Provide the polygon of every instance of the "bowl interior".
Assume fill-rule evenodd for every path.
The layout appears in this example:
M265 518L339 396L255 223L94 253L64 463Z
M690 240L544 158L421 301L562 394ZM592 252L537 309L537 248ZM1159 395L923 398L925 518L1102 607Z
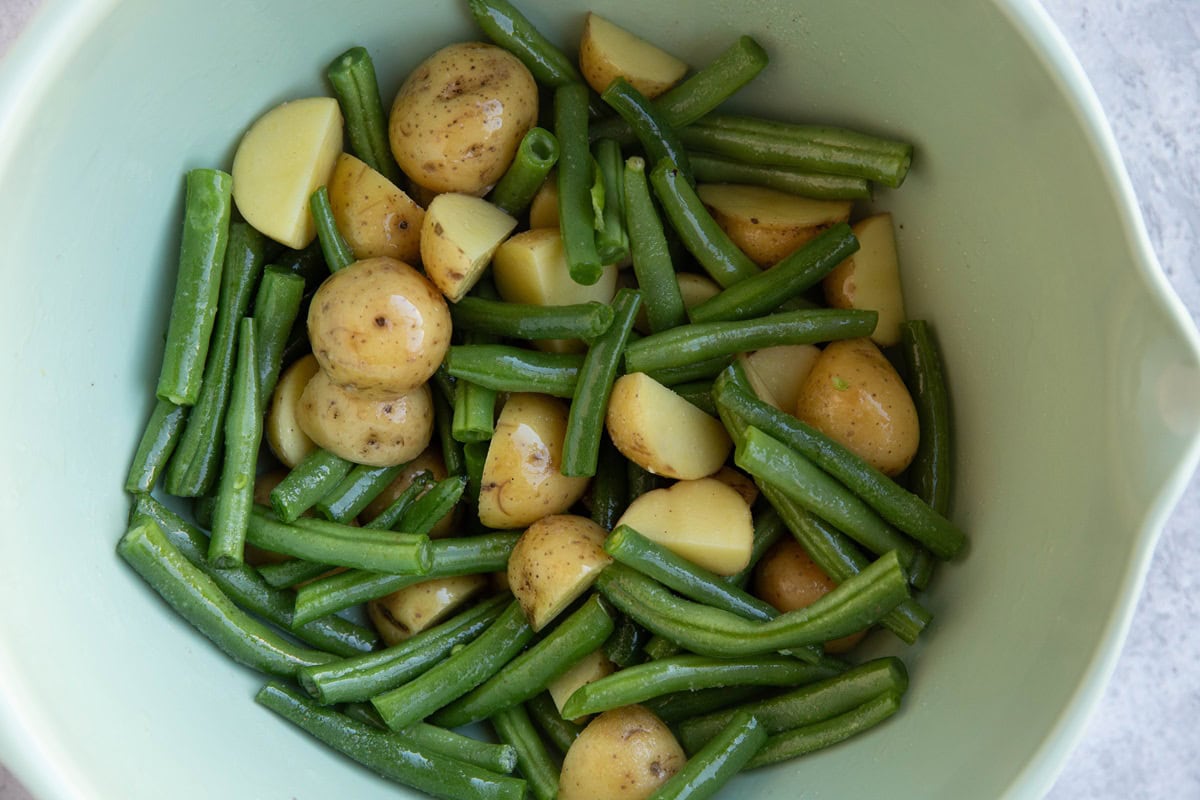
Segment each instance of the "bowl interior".
M914 171L900 191L879 190L874 204L896 215L909 316L933 320L947 361L958 434L955 516L973 538L967 559L940 569L927 601L937 621L906 657L913 683L900 717L852 744L742 778L742 796L794 797L799 770L807 797L1036 795L1047 784L1114 656L1156 527L1195 457L1196 419L1175 387L1196 376L1196 347L1157 276L1108 144L1066 63L1036 11L984 3L783 2L658 4L605 0L593 8L700 66L741 32L755 35L773 62L735 107L783 118L846 125L909 139L917 145ZM0 583L0 752L37 794L99 797L326 796L395 797L397 792L251 703L261 678L234 665L170 613L112 553L128 507L120 485L149 407L172 290L184 170L199 166L225 166L245 125L280 100L321 93L323 65L353 43L371 49L388 99L407 70L443 43L477 37L463 4L364 0L352 4L219 1L183 4L132 1L51 5L10 61L6 97L20 100L0 145L0 213L7 243L0 320L9 385L0 430L5 446L0 512L9 530L0 543L7 579ZM575 40L586 3L528 4L530 16L560 43Z

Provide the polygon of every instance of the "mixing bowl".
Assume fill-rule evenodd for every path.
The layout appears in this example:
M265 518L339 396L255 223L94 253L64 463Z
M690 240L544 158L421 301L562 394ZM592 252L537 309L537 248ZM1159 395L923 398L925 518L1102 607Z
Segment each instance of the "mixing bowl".
M1198 460L1200 358L1196 334L1154 262L1110 135L1078 68L1037 5L1018 0L948 4L934 0L644 3L601 0L594 8L700 65L742 31L762 41L773 63L736 106L787 119L823 121L906 138L917 145L914 170L900 191L879 191L874 204L896 216L909 314L934 320L948 366L958 435L954 516L973 537L968 556L940 570L927 601L937 620L906 659L914 680L899 717L852 743L737 779L740 797L1035 797L1048 786L1112 667L1159 527ZM227 166L240 133L263 110L285 99L322 92L322 66L353 43L371 49L389 98L408 69L443 42L479 36L459 3L78 0L49 4L9 57L0 80L0 213L6 250L0 308L5 373L0 558L0 756L39 797L406 797L251 703L261 678L233 664L169 612L112 553L128 507L120 483L149 407L173 281L184 170L199 166ZM529 15L559 42L575 39L585 3L527 3Z

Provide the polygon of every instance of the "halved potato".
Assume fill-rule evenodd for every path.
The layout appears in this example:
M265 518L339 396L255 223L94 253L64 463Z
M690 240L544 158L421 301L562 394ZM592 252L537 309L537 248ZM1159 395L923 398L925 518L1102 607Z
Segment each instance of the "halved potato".
M752 506L757 500L759 493L758 487L749 476L737 469L726 465L711 476L715 480L719 481L733 489L743 498L747 505Z
M609 710L594 718L570 747L563 761L558 800L645 800L683 768L687 760L686 755L671 730L654 714L639 704Z
M467 194L445 193L434 198L425 212L420 241L420 254L426 274L451 302L457 302L473 287L487 267L497 249L517 224L517 220L485 200Z
M622 376L615 382L609 402L605 425L615 446L626 457L651 473L679 479L697 479L713 474L724 464L732 447L732 442L721 422L702 411L682 397L644 373L633 373Z
M820 349L812 345L783 345L762 349L737 356L754 391L761 400L789 414L794 412L800 389L813 365L821 353Z
M527 618L534 630L540 630L590 587L598 575L612 560L602 547L607 531L590 519L574 515L555 514L538 520L523 533L510 555L507 574L509 583Z
M602 93L615 78L623 77L641 93L651 99L665 92L681 80L688 70L688 64L600 16L590 12L586 18L580 46L580 70L587 83L598 93Z
M669 487L650 491L636 498L618 521L617 525L626 525L683 557L706 569L721 575L735 574L749 563L753 540L753 523L749 504L737 490L711 477L691 481L680 481Z
M436 624L449 616L488 587L488 578L483 575L467 575L433 579L412 585L381 598L370 601L367 606L368 615L386 645L391 646L412 636Z
M315 238L315 229L308 203L314 191L328 182L337 158L342 149L343 121L338 103L334 98L314 97L287 102L273 108L257 120L244 135L235 153L232 167L233 197L240 213L256 230L291 248L302 249Z
M615 664L605 655L604 649L600 648L581 659L565 673L551 682L547 688L560 714L568 698L580 687L610 675L616 670ZM590 715L573 718L569 721L579 724Z
M343 152L338 158L328 185L329 200L338 229L359 260L385 255L405 262L416 262L420 257L419 241L425 212L406 193L364 162Z
M697 186L697 193L718 224L743 251L760 266L773 265L835 223L849 221L852 201L810 199L764 187L732 184L707 184Z
M882 348L898 344L901 338L900 325L906 318L892 217L886 213L872 216L860 221L853 226L854 235L859 239L860 248L825 277L823 287L828 304L836 308L876 310L879 316L876 327L870 338Z
M265 421L265 435L270 449L283 464L290 468L295 467L317 446L300 427L297 417L297 409L304 389L320 368L315 356L308 354L290 365L281 375L272 394Z

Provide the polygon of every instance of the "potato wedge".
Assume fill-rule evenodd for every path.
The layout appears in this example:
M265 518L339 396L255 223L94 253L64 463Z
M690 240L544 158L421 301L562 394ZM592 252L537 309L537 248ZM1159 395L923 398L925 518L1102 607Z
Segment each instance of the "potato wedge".
M568 698L580 687L612 674L616 668L601 648L584 657L566 672L551 682L547 688L560 714ZM579 725L591 715L570 719L570 721Z
M329 201L339 230L359 260L380 256L390 257L406 262L416 262L420 257L419 241L425 212L407 194L365 163L343 152L338 158L328 185Z
M590 587L599 574L612 560L602 547L607 531L590 519L574 515L554 514L540 519L528 527L519 539L510 556L507 573L510 586L532 627L540 630Z
M835 308L876 310L879 316L876 327L870 338L881 347L895 346L901 339L900 325L906 318L892 217L887 213L871 216L853 225L853 231L860 244L859 250L840 264L823 279L823 287L827 303Z
M679 82L687 72L688 64L608 20L590 12L586 18L580 45L580 70L587 83L598 93L602 93L615 78L623 77L646 97L652 99L662 94Z
M308 354L295 362L283 371L272 394L265 421L265 437L271 450L282 464L290 468L295 467L317 446L302 430L297 419L297 410L303 390L320 369L315 356Z
M622 376L615 382L609 402L605 425L615 446L627 458L652 473L678 479L697 479L713 474L724 464L732 447L732 442L720 421L708 415L677 394L644 373L633 373Z
M244 135L235 152L232 168L234 200L240 213L256 230L289 247L299 250L311 243L316 234L309 207L310 197L317 188L327 183L342 149L343 121L338 103L334 98L314 97L287 102L273 108L257 120Z
M392 646L444 620L488 587L488 578L482 574L433 579L412 585L381 598L368 602L367 609L369 617L386 645Z
M650 491L636 498L618 521L617 525L627 525L647 537L704 568L721 575L735 574L749 563L753 540L753 523L749 504L737 490L712 477L697 480L680 481L667 488Z
M800 389L813 365L821 353L820 349L812 345L782 345L738 355L739 360L753 389L760 399L789 414L794 413Z
M556 172L552 171L533 198L529 210L529 224L531 229L544 228L559 228L558 192Z
M712 479L717 480L735 490L749 506L753 506L759 495L758 487L749 476L737 469L726 465L712 475Z
M654 714L639 704L609 710L594 718L570 747L563 761L558 800L645 800L679 771L686 764L686 755L670 729Z
M721 291L721 287L714 281L706 276L694 273L677 273L676 279L685 308L689 309L713 297Z
M743 251L760 266L773 265L835 223L849 221L852 202L810 199L764 187L730 184L706 184L697 186L697 193L718 224Z
M426 210L421 232L420 253L426 274L451 302L457 302L473 287L489 264L496 250L517 225L516 220L485 200L467 194L447 193L436 196Z

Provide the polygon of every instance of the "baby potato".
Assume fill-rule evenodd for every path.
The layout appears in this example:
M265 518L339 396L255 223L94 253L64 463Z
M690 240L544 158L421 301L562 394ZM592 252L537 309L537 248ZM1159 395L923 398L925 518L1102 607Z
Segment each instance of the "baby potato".
M603 545L607 532L591 519L574 515L554 514L540 519L528 527L519 539L510 556L507 573L510 586L532 627L540 630L590 587L598 575L612 560L604 550Z
M561 712L566 702L575 691L586 684L599 680L615 672L616 666L606 655L602 647L581 659L566 672L551 682L547 688L557 709ZM591 715L573 718L569 721L579 724Z
M448 477L440 447L436 443L431 445L413 460L407 463L393 481L361 511L361 518L365 521L375 518L389 507L411 484L415 476L422 471L428 471L436 482ZM451 509L429 532L430 539L447 536L454 532L456 509Z
M619 26L593 13L588 13L580 44L580 70L587 83L598 93L602 93L615 78L623 77L643 95L651 99L663 94L682 79L688 68L686 63Z
M534 196L529 209L529 225L531 229L544 228L559 228L558 191L556 171L552 171Z
M906 318L892 218L890 214L878 214L859 221L853 227L853 231L860 244L859 250L840 264L822 280L827 303L834 308L867 309L878 311L878 322L870 338L882 348L899 344L901 337L900 326Z
M358 464L380 467L402 464L416 457L428 446L433 430L433 409L431 392L427 384L423 384L402 394L383 398L359 393L334 383L325 372L318 372L310 381L302 394L297 411L297 419L303 431L320 447L340 457Z
M849 221L852 201L810 199L764 187L729 184L697 185L697 193L718 224L743 251L761 267L773 265L835 223Z
M759 495L758 487L749 476L737 469L726 465L715 473L711 477L731 488L739 494L748 506L753 506Z
M807 607L835 588L837 584L823 572L800 543L793 538L785 537L771 548L755 568L753 579L753 594L783 613ZM865 630L825 643L825 650L830 653L844 653L851 649L867 634Z
M524 135L536 124L538 109L538 89L531 73L516 57L497 46L476 42L465 42L442 48L419 65L404 81L392 105L389 122L390 146L399 166L413 182L437 192L457 192L481 196L506 172Z
M563 761L558 800L645 800L680 770L686 762L686 755L670 729L654 714L639 704L609 710L594 718L570 747Z
M391 258L381 257L356 262L328 277L313 296L307 320L310 343L320 366L334 383L379 397L394 397L423 384L435 372L449 347L452 323L447 304L441 293L413 267Z
M799 393L795 416L834 439L889 476L896 476L907 467L916 453L919 441L919 425L913 400L899 374L870 339L860 338L829 343L816 360Z
M496 250L517 225L517 220L486 200L462 193L443 193L434 198L428 207L420 236L420 253L426 274L451 302L458 302L474 286L488 266Z
M368 616L386 646L392 646L444 620L487 588L489 579L483 575L466 575L433 579L406 587L386 596L369 601L367 605Z
M795 409L800 388L822 350L813 345L780 345L742 354L737 357L755 394L762 400L780 410L790 414Z
M266 415L264 432L270 449L285 466L292 468L301 462L317 446L301 429L297 419L297 410L303 390L320 368L316 359L311 353L291 364L281 375L273 392Z
M353 156L343 153L338 158L328 184L329 200L338 229L359 260L384 256L407 262L416 262L420 257L419 244L425 211L383 175Z
M569 408L560 400L540 394L516 393L509 397L498 418L484 465L478 508L480 521L487 527L504 529L525 527L545 516L563 513L582 497L588 484L588 478L563 476L560 468Z

